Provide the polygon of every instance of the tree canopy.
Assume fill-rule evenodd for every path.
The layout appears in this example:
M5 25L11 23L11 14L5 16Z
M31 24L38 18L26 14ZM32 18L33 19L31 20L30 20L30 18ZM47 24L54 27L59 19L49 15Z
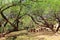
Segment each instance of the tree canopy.
M25 29L24 28L29 28L29 27L32 28L32 27L36 27L36 25L38 25L41 26L43 24L44 27L50 28L53 32L58 32L60 26L60 16L59 16L60 15L60 1L59 0L0 0L0 26L2 27L0 29L2 28L3 32L2 33L4 33L5 31L4 28L7 27L6 29L9 31L9 33L14 31L20 31L20 29L17 28ZM54 24L58 23L59 24L57 28L56 31L53 29L54 28ZM11 29L9 29L9 26ZM1 25L3 25L3 27ZM8 27L7 26L8 26ZM12 30L11 30L12 29Z

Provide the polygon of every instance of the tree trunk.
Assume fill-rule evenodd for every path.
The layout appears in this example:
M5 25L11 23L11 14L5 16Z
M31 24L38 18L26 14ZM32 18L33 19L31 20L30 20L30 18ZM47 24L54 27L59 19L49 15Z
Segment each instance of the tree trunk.
M59 26L58 26L56 31L57 33L60 27L60 23L59 21Z

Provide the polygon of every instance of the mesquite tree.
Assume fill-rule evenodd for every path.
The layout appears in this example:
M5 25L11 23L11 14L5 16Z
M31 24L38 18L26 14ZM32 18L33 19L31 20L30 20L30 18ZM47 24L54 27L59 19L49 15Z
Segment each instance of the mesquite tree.
M47 27L50 28L54 32L56 31L53 29L54 28L54 23L56 20L60 24L60 18L59 18L60 13L58 12L60 8L59 8L60 4L59 4L60 2L58 1L56 2L53 0L52 2L51 0L15 0L13 1L12 0L11 1L10 0L7 3L3 3L3 1L1 0L1 3L0 4L1 6L0 6L0 14L5 21L5 23L4 23L4 28L9 23L13 28L12 30L7 33L9 33L14 31L20 31L18 30L19 24L20 23L20 20L19 19L22 19L22 17L26 17L25 15L26 15L31 18L34 23L38 25L41 25L40 23L42 23L44 27ZM14 21L12 23L11 20L9 18L8 19L5 13L9 14L9 12L11 12L11 11L13 12L14 11L14 13L16 13L18 15L14 18ZM57 27L56 32L59 30L60 25ZM0 27L2 24L0 24ZM54 3L53 5L52 3ZM52 14L51 16L50 14ZM56 13L55 13L56 10ZM10 10L8 11L8 10ZM53 15L55 15L53 16ZM13 14L13 13L12 13ZM28 19L27 20L28 20ZM57 20L56 19L57 19ZM27 23L27 22L26 22Z

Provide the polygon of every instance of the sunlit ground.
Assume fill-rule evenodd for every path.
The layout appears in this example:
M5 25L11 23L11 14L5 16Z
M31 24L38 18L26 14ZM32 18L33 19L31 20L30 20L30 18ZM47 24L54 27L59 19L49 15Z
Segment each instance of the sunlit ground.
M60 40L60 33L58 32L59 33L47 32L48 31L41 32L43 31L39 32L31 33L32 32L25 33L24 34L22 30L21 33L19 36L16 37L18 38L13 39L13 37L4 37L0 39L1 40ZM8 36L12 34L14 35L16 33L12 32L14 33L10 33ZM16 32L17 35L18 33L20 32ZM24 30L24 32L25 32L25 31Z

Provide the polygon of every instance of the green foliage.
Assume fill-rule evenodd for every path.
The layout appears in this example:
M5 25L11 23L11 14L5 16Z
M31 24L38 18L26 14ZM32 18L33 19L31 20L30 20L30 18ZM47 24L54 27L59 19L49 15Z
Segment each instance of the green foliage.
M10 13L15 14L21 16L27 14L36 14L35 16L37 17L36 15L40 15L47 16L48 18L48 20L51 20L52 18L55 22L54 18L52 16L50 17L47 15L50 14L48 15L55 13L53 12L57 12L60 11L60 0L4 0L0 0L0 7L5 6L9 6L5 4L17 4L17 5L9 8L5 10L3 11L5 12L3 12L6 17L8 17L6 15L10 16L8 15L12 14ZM31 23L31 18L28 16L24 16L21 18L24 26L27 26L31 24L30 21ZM12 24L15 19L13 20L14 19L9 19L10 22L11 20ZM49 22L51 21L48 21L48 23ZM19 2L21 1L21 3ZM21 9L21 10L20 11L20 9ZM19 13L20 13L20 14L19 15ZM34 24L34 23L33 22L33 24Z
M26 28L27 29L27 28L37 28L37 25L32 21L32 18L29 16L27 14L31 14L35 18L35 21L37 17L43 16L47 20L47 22L49 22L49 25L51 22L52 24L56 24L57 22L54 16L54 13L58 14L58 15L60 15L60 0L0 0L0 9L1 7L4 7L2 10L6 7L8 7L9 5L14 4L14 5L17 4L16 6L9 7L9 8L3 11L3 14L8 18L9 21L14 24L15 20L17 19L17 16L18 16L18 19L20 16L21 18L19 19L20 22L19 22L18 26L19 25L18 28L19 30L25 29ZM13 28L9 23L4 28L3 27L0 27L0 33L4 31L5 32L13 29ZM20 36L16 38L16 40L26 40L27 39L27 40L33 40L34 39L34 40L38 40L34 38L31 38L27 36ZM0 15L0 19L2 23L2 21L5 22L7 20L3 21L3 20L1 20L2 19L3 19L2 16ZM13 40L13 37L12 38L10 38L8 40L10 39ZM39 20L41 20L43 22L43 20L40 19ZM12 16L14 16L14 18ZM38 22L40 24L40 22ZM3 22L2 24L4 24ZM60 16L57 16L60 17ZM22 1L20 2L20 1ZM34 14L36 14L34 15ZM0 10L1 11L1 10ZM58 13L59 13L59 14ZM25 14L26 14L26 15ZM15 15L15 16L14 15ZM19 15L19 16L18 15ZM23 15L24 15L24 16ZM22 16L22 17L21 16ZM12 18L11 17L12 17ZM4 29L5 28L5 29Z
M19 2L21 0L0 0L0 6L7 4L11 4L12 3L19 4L18 6L14 6L4 11L4 14L7 15L11 13L11 12L15 14L19 14L19 10L20 12L20 16L21 16L25 14L31 14L42 15L40 14L44 15L48 14L52 14L51 10L55 11L59 11L60 9L60 1L58 0L22 0L20 4ZM25 24L27 25L28 23L25 21L31 20L29 18L25 18L23 19ZM22 10L19 9L23 8L22 9ZM7 5L7 6L8 6L9 5ZM26 17L27 17L28 16L26 16ZM24 17L25 17L25 16L24 16Z

